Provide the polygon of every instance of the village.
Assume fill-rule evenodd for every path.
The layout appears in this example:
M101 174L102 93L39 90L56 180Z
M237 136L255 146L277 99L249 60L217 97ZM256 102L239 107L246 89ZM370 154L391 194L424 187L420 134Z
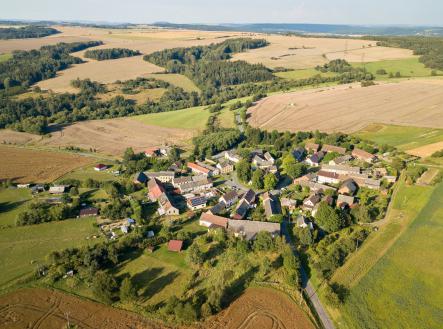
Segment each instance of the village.
M398 177L389 173L386 165L389 161L389 154L375 155L358 148L347 149L343 147L325 144L321 145L308 142L303 146L296 147L288 156L296 162L305 166L306 170L301 176L293 179L287 176L282 167L282 159L276 158L268 151L257 149L251 151L246 159L241 157L234 149L227 150L201 161L176 161L165 171L140 171L131 176L133 184L143 192L142 203L155 207L155 217L171 222L176 218L199 218L198 224L210 230L223 229L237 237L252 241L260 231L270 232L273 237L281 235L281 225L284 220L293 223L296 227L313 229L319 226L315 218L320 205L324 203L345 213L349 213L360 204L359 194L363 191L369 191L386 197ZM77 218L96 216L100 228L107 238L114 239L129 232L139 224L131 217L114 220L107 219L101 214L99 205L81 203ZM272 189L263 188L254 190L252 182L241 182L236 175L236 167L242 160L250 163L252 172L258 170L265 175L271 174L277 179ZM69 192L71 187L67 185L54 185L49 187L48 193L52 196L45 200L53 204L62 203L63 195ZM144 153L145 158L164 158L168 156L168 147L147 149ZM116 176L123 174L118 170L114 170L103 164L94 165L95 172L109 171ZM180 251L184 242L174 240L170 242L171 251ZM30 186L21 184L21 188L30 187L34 194L44 191L44 185L36 185ZM148 237L154 237L154 232L150 229Z

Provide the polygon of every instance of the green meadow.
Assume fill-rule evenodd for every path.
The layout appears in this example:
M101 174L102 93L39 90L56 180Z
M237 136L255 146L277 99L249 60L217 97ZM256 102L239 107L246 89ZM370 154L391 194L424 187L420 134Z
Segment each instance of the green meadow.
M377 80L382 80L389 79L389 73L395 74L400 71L401 77L427 77L431 76L432 69L426 68L424 64L420 63L418 57L414 57L412 58L408 58L396 60L388 60L358 64L354 63L353 66L358 67L365 67L367 71L375 75ZM377 70L383 69L388 73L385 75L377 74ZM443 71L437 71L438 76L439 75L443 74Z
M16 217L25 207L27 202L28 202L33 198L29 189L12 189L0 188L0 235L1 233L1 227L14 226Z
M96 243L99 239L86 239L98 233L98 229L92 225L95 223L95 218L83 218L79 219L70 219L58 222L45 223L41 224L18 227L13 227L0 229L0 287L23 276L31 273L37 268L38 264L43 262L48 254L52 251Z
M443 244L442 240L443 230L443 182L436 187L401 186L393 204L395 218L388 218L394 221L397 226L397 230L389 230L402 233L392 246L382 253L381 258L374 264L366 264L369 270L358 282L353 282L349 295L340 311L342 316L336 320L343 328L440 328L443 321L443 287L440 282L443 275ZM374 238L376 242L368 241L370 248L383 251L383 240L391 240ZM364 264L368 256L360 251L361 258L357 253L355 260ZM390 235L389 231L382 229L373 236L379 234ZM336 280L340 283L346 283L347 280ZM343 279L346 273L340 273Z
M168 128L176 128L198 130L204 130L209 117L212 113L208 111L206 106L201 106L175 111L156 113L149 114L131 117L131 119L139 121L148 125L150 125ZM219 117L222 127L234 127L234 112L226 109L221 112Z
M379 144L386 144L394 146L403 151L438 142L443 141L443 129L426 128L406 126L389 125L381 124L372 124L354 134L361 138L373 141Z
M194 83L194 82L184 75L180 74L175 74L171 73L165 74L152 73L154 74L149 74L148 77L151 77L156 79L165 81L177 87L183 88L185 91L190 92L200 92L200 90Z

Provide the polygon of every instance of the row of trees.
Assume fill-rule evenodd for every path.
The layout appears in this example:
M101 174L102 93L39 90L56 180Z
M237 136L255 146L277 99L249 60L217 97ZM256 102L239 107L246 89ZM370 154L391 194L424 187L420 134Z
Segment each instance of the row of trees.
M87 59L88 58L94 59L100 61L105 60L116 59L120 58L136 56L142 54L137 50L133 50L125 48L111 48L107 49L101 49L87 50L84 55Z

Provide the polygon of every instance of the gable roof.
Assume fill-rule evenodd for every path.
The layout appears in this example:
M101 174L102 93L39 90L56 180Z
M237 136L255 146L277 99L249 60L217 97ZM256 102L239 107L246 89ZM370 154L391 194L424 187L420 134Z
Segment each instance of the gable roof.
M200 220L203 221L210 223L213 225L225 228L226 230L228 223L228 219L224 217L214 215L208 212L204 213L202 213L200 217Z
M222 199L225 201L230 201L235 199L238 198L238 195L236 191L232 190L227 192L222 196Z
M245 201L247 200L242 199L242 200L237 206L234 213L233 218L239 220L243 219L246 215L248 210L250 209L249 204Z
M330 172L322 170L321 170L316 174L319 176L325 177L333 179L339 179L340 175L334 172Z
M250 205L254 203L255 202L256 194L252 189L250 189L243 195L242 199L243 199Z
M352 155L358 158L367 159L374 159L375 157L376 156L372 154L361 149L355 148L354 149L352 152Z
M266 231L270 233L275 236L280 234L281 228L281 224L279 223L266 222L256 221L242 220L228 219L228 230L241 234L248 240L254 239L257 234L262 231Z
M354 197L345 195L339 194L337 200L337 205L339 206L343 206L341 205L346 204L350 206L353 205L354 201Z
M195 207L201 205L206 204L207 200L206 197L202 196L195 196L197 197L193 197L187 200L187 202L190 206Z
M158 199L165 191L162 185L156 178L153 178L148 181L148 183L149 197L152 199Z
M183 241L181 240L170 240L168 243L168 250L170 251L174 251L178 252L182 250L183 245Z
M197 164L192 162L188 162L187 165L187 167L191 169L205 174L209 174L210 170Z
M94 216L98 214L98 209L94 207L88 207L80 210L79 215L80 216Z
M346 153L346 149L342 147L326 144L325 143L322 147L322 151L329 152L335 152L340 154L344 154Z

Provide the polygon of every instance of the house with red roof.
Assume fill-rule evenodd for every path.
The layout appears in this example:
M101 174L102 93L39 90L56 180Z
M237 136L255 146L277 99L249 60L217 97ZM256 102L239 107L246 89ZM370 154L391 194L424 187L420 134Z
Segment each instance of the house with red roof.
M181 240L170 240L168 243L168 250L170 251L177 252L181 252L181 251L183 247L183 241Z
M200 165L192 162L188 162L187 165L188 168L195 174L209 176L213 175L212 174L211 170Z
M165 191L163 186L158 180L154 178L155 179L150 179L148 182L148 191L149 189L148 195L149 199L153 201L157 201L160 197Z
M104 164L96 164L98 165L94 166L94 170L97 171L103 171L107 169L109 167Z

